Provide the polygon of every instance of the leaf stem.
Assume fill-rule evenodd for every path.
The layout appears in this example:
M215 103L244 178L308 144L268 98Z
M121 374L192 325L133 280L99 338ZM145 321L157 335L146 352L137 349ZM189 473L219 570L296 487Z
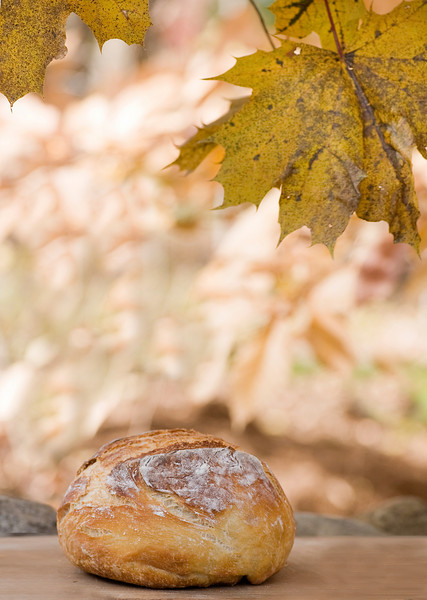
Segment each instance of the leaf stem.
M275 46L272 40L272 38L268 30L263 17L258 7L255 2L255 0L249 0L249 3L252 5L256 12L258 16L261 23L263 29L266 35L273 50L275 50Z
M335 25L330 9L328 0L324 0L325 2L326 9L331 26L331 29L337 49L338 54L341 61L344 62L344 53L340 42L338 36Z

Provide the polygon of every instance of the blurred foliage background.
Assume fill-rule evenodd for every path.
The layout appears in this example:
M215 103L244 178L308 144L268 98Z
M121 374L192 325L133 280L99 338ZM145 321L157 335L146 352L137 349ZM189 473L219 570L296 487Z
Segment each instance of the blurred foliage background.
M385 223L365 223L355 218L337 245L334 260L324 246L310 246L309 230L296 231L278 247L277 192L269 193L256 213L253 206L212 212L222 202L222 188L212 181L222 154L211 156L189 177L168 166L177 156L177 149L201 123L212 121L226 111L229 100L246 92L226 84L205 79L231 68L235 57L269 46L253 8L242 0L155 0L151 5L155 25L148 34L145 48L129 47L116 40L107 42L101 55L90 31L74 16L68 21L68 57L49 66L44 100L30 95L17 102L12 113L3 97L0 108L0 491L57 504L79 465L106 440L159 427L187 426L222 435L264 458L275 471L296 509L353 515L388 497L405 493L427 497L427 172L425 161L414 155L414 171L422 215L419 225L423 241L420 258L407 245L394 245ZM385 10L398 2L376 2L376 9Z

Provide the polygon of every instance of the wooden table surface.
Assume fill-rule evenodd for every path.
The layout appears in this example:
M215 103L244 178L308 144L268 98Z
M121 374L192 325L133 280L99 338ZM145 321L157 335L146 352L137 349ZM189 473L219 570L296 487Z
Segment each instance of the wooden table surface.
M133 599L152 600L196 600L220 598L231 600L237 599L324 600L427 600L427 537L389 537L373 538L369 537L297 538L287 566L259 587L245 583L232 587L217 587L202 589L168 590L153 590L110 581L84 573L70 564L63 554L55 536L45 537L26 537L0 538L0 599L11 600L85 600L100 599L129 600Z

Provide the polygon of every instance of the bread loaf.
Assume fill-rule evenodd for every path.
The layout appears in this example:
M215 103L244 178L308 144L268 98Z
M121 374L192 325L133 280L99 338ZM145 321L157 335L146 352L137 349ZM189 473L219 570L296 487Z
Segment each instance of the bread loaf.
M190 430L176 429L154 431L114 441L104 446L80 468L69 488L58 511L58 530L60 543L67 557L77 566L88 572L113 579L154 588L204 587L214 584L235 584L244 576L253 584L260 584L283 566L292 547L295 531L292 509L280 485L267 466L255 457L220 439Z

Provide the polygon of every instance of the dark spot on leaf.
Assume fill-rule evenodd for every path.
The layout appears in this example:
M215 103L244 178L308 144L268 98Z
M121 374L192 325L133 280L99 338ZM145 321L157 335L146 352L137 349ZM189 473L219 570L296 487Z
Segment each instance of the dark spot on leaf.
M276 58L276 63L282 67L283 65L283 61L279 60L281 59Z
M308 169L310 170L313 164L319 155L322 151L322 150L320 147L311 158L309 162Z
M354 68L354 56L355 56L354 52L350 52L346 54L345 55L345 63L348 67L353 68Z
M295 196L295 200L296 202L300 202L302 198L301 195L302 194L297 194L299 195Z
M289 25L290 26L294 25L303 15L307 10L311 4L312 4L313 0L295 0L290 6L296 10L294 17L290 20Z
M273 106L272 104L269 104L267 107L268 110L272 110Z
M260 154L256 154L253 158L254 161L258 161L260 157Z
M264 68L260 71L264 72L268 72L268 70Z
M375 32L375 38L377 38L381 35L381 31L377 30Z
M232 127L236 126L235 125L235 123L231 121L230 120L229 125Z

